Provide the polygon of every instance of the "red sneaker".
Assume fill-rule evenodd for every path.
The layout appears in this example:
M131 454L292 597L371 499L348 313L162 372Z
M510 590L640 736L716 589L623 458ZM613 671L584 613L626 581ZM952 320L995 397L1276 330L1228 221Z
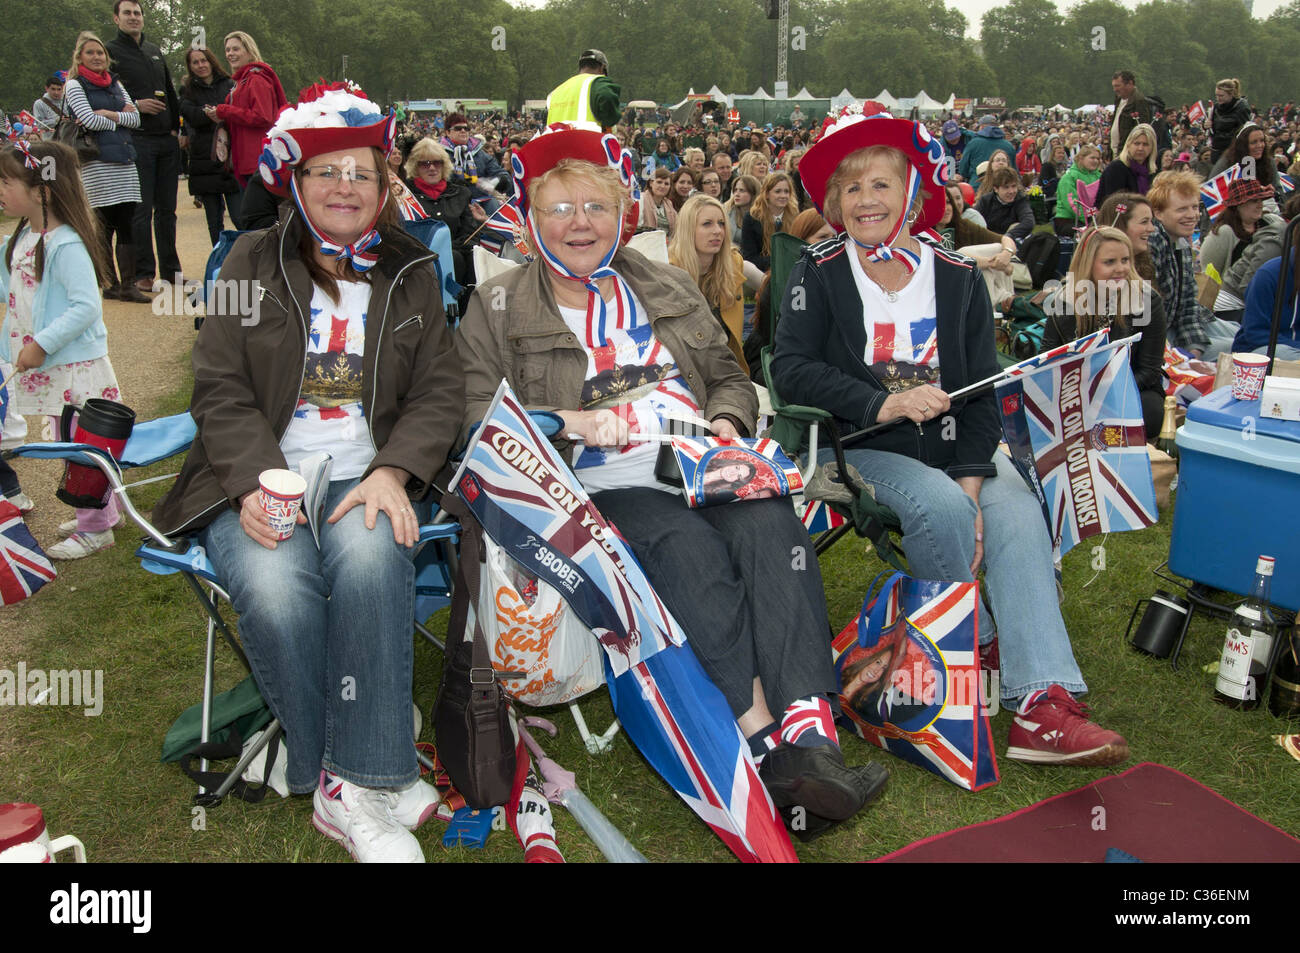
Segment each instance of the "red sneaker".
M1074 698L1060 685L1052 685L1026 713L1015 715L1009 735L1009 745L1006 756L1013 760L1036 763L1090 766L1110 765L1126 760L1129 755L1127 743L1119 734L1102 728L1088 720L1088 707Z

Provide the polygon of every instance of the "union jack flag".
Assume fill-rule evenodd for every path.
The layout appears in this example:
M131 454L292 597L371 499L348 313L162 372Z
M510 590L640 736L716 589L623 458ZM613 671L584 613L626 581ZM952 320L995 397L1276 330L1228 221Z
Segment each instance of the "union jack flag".
M484 233L481 239L483 245L498 254L504 246L505 241L510 241L521 254L527 257L532 255L526 239L527 230L525 222L518 209L512 202L505 202L484 222Z
M400 189L393 188L396 197L398 211L403 221L419 221L429 217L413 194L404 186Z
M1216 217L1226 206L1229 183L1242 177L1243 172L1241 164L1234 164L1202 185L1200 189L1201 196L1208 215L1212 218Z
M610 652L616 676L670 644L683 645L686 636L655 592L629 549L591 502L589 496L546 439L542 438L504 380L465 455L452 486L488 533L514 560L555 588Z
M1129 364L1129 348L1136 335L1110 344L1096 335L1040 356L1038 366L1028 373L1022 372L997 386L1003 429L1014 464L1041 501L1049 532L1058 558L1082 540L1103 533L1145 528L1158 520L1139 394Z
M1205 118L1206 114L1202 101L1196 100L1189 109L1187 115L1187 120L1192 123L1197 123L1202 122Z
M1296 186L1293 177L1288 174L1278 171L1277 176L1282 194L1288 194L1294 191Z
M627 733L657 771L743 861L792 861L797 859L726 700L707 677L670 612L657 596L629 548L592 504L581 484L537 430L506 382L502 381L451 485L492 539L513 559L553 586L595 635L605 651L605 673L615 710Z
M13 503L0 498L0 605L10 605L31 596L45 584L55 578L56 572L27 527L18 509Z

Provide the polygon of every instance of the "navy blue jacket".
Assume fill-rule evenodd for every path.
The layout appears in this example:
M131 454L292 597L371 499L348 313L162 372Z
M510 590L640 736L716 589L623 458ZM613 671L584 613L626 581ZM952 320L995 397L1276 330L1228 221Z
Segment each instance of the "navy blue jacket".
M834 414L843 434L873 425L889 392L865 364L866 334L862 304L847 255L854 253L842 235L805 249L787 284L776 335L772 374L780 396L787 402L824 409ZM948 393L998 373L991 304L983 277L970 259L935 246L934 261L939 368L942 388ZM955 431L939 418L921 426L905 421L856 441L853 446L902 454L946 471L953 478L969 476L994 477L993 455L1002 435L994 393L991 389L968 398L958 398L946 415L955 417Z

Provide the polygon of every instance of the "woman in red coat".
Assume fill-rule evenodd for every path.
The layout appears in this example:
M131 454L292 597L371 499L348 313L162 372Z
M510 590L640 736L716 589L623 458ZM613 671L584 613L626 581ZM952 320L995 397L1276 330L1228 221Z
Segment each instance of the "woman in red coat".
M210 119L221 121L229 131L230 161L242 194L250 178L256 173L264 136L288 102L279 79L272 68L261 60L260 52L252 37L239 30L226 35L224 50L235 85L226 103L204 109Z

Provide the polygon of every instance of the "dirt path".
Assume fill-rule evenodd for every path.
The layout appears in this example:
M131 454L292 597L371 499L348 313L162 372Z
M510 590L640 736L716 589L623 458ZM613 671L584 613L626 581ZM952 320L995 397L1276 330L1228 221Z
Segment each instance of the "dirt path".
M104 317L108 332L109 353L125 403L135 411L139 420L154 418L160 399L173 392L184 373L195 334L192 317L156 315L151 305L104 300ZM72 517L72 510L57 500L54 494L63 464L55 462L18 459L12 461L25 491L36 504L36 510L27 515L27 523L40 544L46 548L59 540L57 524ZM186 275L199 278L211 248L203 210L195 208L182 180L178 200L178 250ZM22 641L21 623L14 624L12 609L0 608L0 659L21 657ZM28 440L41 440L42 418L28 417ZM62 580L56 579L50 587L58 587Z

